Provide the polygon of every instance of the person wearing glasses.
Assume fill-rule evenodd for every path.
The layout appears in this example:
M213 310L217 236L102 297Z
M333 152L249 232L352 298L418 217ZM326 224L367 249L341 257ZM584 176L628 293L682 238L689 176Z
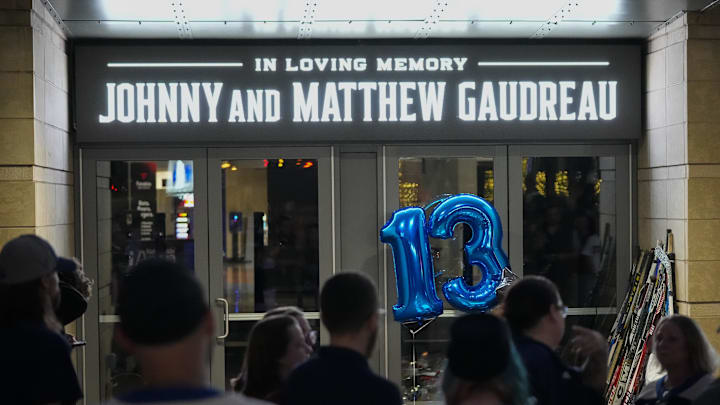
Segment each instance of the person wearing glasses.
M563 303L556 285L546 278L538 276L528 276L512 285L504 299L504 315L514 335L514 341L527 370L531 387L531 395L535 397L537 405L601 404L607 369L607 344L605 338L596 331L576 326L572 330L574 336L569 343L570 352L579 360L580 367L569 367L556 354L565 333L565 319L569 310Z

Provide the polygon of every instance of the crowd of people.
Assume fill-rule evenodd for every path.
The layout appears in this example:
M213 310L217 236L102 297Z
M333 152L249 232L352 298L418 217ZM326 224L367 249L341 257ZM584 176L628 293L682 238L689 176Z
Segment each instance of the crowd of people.
M325 282L320 293L320 318L329 333L329 344L317 348L317 337L300 309L286 306L270 311L252 328L241 374L232 381L234 392L220 392L209 385L209 359L216 326L206 297L194 274L179 264L160 259L149 259L136 265L123 280L118 295L119 322L114 336L119 345L139 361L145 385L140 389L107 401L110 405L133 404L339 404L403 404L403 399L396 385L371 371L368 360L375 346L379 325L379 302L375 285L366 275L342 271ZM599 332L574 326L567 345L572 356L569 364L557 354L566 332L564 323L568 311L554 282L540 276L529 276L514 283L504 297L500 315L470 314L460 317L452 324L441 388L447 405L539 405L602 404L607 374L607 341ZM38 236L25 235L8 242L0 252L0 333L2 404L74 404L83 397L71 359L71 347L84 343L65 333L62 326L81 316L87 306L92 284L75 261L57 257L51 246ZM654 335L653 350L665 373L658 381L648 381L634 403L638 405L720 404L720 382L714 378L718 358L697 324L687 316L675 315L661 320Z

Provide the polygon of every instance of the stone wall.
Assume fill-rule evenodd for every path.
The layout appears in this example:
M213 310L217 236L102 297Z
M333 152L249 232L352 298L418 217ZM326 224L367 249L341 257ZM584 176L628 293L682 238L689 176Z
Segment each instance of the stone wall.
M34 233L49 240L60 255L74 256L74 213L72 163L72 141L69 132L69 76L65 34L39 0L10 0L0 2L0 245L19 234Z
M645 103L645 131L639 148L638 197L639 239L641 247L646 249L654 246L657 239L664 239L665 229L671 229L675 237L677 298L680 313L689 315L698 321L716 348L720 349L720 336L715 332L720 324L720 201L717 197L720 193L720 10L716 8L706 14L688 13L670 23L648 39L646 52L644 93Z

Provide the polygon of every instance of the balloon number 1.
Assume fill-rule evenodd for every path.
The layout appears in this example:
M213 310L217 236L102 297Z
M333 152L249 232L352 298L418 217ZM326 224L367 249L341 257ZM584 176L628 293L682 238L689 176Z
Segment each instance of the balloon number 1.
M393 252L398 298L398 304L393 306L394 319L401 322L420 321L438 316L443 312L442 302L436 294L435 277L429 242L429 237L447 239L452 237L456 225L463 222L472 228L472 237L463 248L470 264L479 266L482 271L482 280L470 287L461 276L451 279L442 286L443 295L452 306L463 311L486 311L495 304L497 289L506 284L503 278L504 270L509 268L508 258L502 249L502 225L497 212L492 205L482 198L469 194L460 194L441 200L431 215L427 225L424 210L415 206L396 211L380 233L381 241L390 245Z

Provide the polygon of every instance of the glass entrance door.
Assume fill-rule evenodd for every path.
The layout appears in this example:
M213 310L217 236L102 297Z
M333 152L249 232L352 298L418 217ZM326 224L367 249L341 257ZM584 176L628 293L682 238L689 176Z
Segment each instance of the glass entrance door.
M85 367L86 383L85 397L90 404L113 398L143 385L143 375L134 357L123 351L114 339L114 333L119 321L116 305L118 286L123 276L140 261L152 257L159 257L178 262L195 273L202 284L207 285L207 200L205 151L198 149L147 149L141 150L82 150L82 260L85 271L91 279L95 281L85 318L84 339L87 343Z
M443 196L462 193L470 193L483 197L494 205L500 215L507 235L507 163L505 146L424 146L402 147L386 147L385 156L386 188L386 220L398 209L409 206L426 207ZM388 294L388 313L386 329L388 333L388 377L399 385L406 403L443 403L440 385L449 335L449 326L458 314L443 298L444 313L413 336L408 329L393 321L391 312L397 293L391 252L389 247L385 247ZM472 236L469 227L459 226L455 228L455 237L447 240L430 239L438 297L442 298L441 285L452 277L463 276L469 284L476 284L482 277L479 269L468 264L463 255L463 245ZM506 237L503 242L506 252L508 247Z
M241 149L210 149L208 164L209 170L209 292L218 328L218 336L212 357L212 382L217 388L230 389L230 382L241 370L251 328L269 311L282 306L295 306L304 311L310 323L309 340L320 335L318 296L320 284L332 273L332 213L331 148L293 148Z

